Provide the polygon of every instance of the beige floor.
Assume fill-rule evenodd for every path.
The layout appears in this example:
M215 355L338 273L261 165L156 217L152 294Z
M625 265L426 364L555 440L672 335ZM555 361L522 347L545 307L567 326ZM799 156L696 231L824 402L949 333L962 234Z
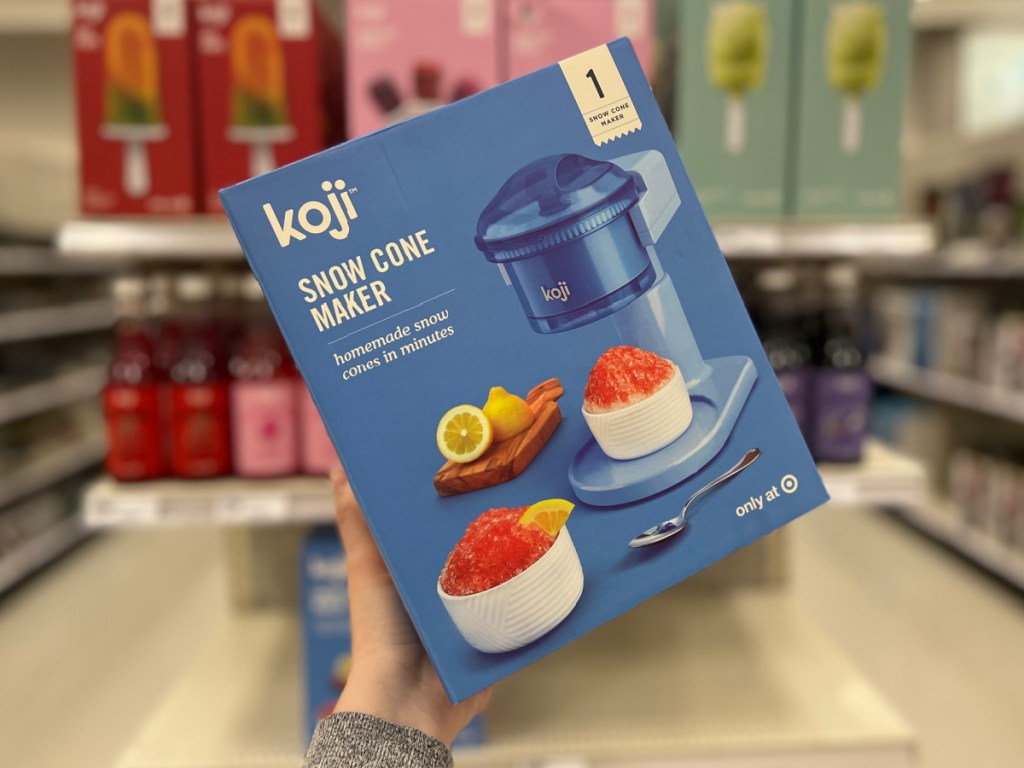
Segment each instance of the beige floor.
M0 765L22 768L113 768L122 749L142 726L152 708L202 646L227 603L220 565L218 536L213 530L120 533L89 542L55 566L0 602Z
M153 707L209 637L228 604L218 535L209 531L122 532L96 541L0 602L0 764L31 768L112 768ZM881 513L837 508L816 513L793 525L793 591L799 601L916 728L921 738L921 768L1020 768L1024 760L1024 598L997 585Z
M821 509L794 524L793 588L801 604L916 730L919 738L921 768L1021 768L1024 764L1024 596L998 584L944 549L925 542L920 535L883 513L838 508Z

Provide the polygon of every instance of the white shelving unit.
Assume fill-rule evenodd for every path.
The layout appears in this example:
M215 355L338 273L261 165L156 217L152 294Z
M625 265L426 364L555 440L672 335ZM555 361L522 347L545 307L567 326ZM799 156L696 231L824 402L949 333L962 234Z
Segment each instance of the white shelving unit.
M89 531L83 527L78 518L70 518L31 538L16 549L0 556L0 594L5 591L77 544L89 535Z
M995 250L981 244L971 243L951 248L935 258L906 260L890 259L868 260L863 266L866 273L873 277L878 277L932 281L981 281L1024 280L1024 250L1003 251Z
M70 3L59 0L5 0L0 5L0 35L19 34L67 34L70 29L71 16Z
M0 476L0 508L28 495L43 490L72 475L99 464L105 455L106 445L105 435L99 433L94 433L45 452L3 472Z
M84 516L87 525L93 528L206 525L269 525L287 523L327 523L333 521L333 501L329 484L324 478L298 478L275 480L250 480L231 478L201 481L162 480L144 483L120 483L105 477L92 485L85 495ZM918 464L881 443L870 441L861 463L848 465L821 465L820 470L834 502L845 505L887 505L920 503L925 493L925 474Z
M671 590L499 684L488 712L488 744L456 755L459 768L577 765L592 768L747 768L771 765L806 768L908 768L913 764L913 738L907 726L823 636L802 617L785 595L764 591L700 594ZM299 764L306 739L301 714L299 626L290 614L265 612L232 617L195 665L157 709L118 765L122 768L291 768Z
M101 392L106 380L106 367L99 365L93 365L58 374L52 378L27 384L6 392L0 393L0 425L95 396Z
M0 277L24 277L57 276L89 274L105 274L110 272L113 265L108 261L92 261L84 258L73 260L60 258L50 247L23 245L0 245Z
M912 526L953 549L992 573L1024 591L1024 553L1011 549L984 532L967 524L949 500L933 499L929 504L894 507L893 511Z
M936 29L958 27L968 25L991 25L1006 26L1009 19L1024 24L1024 7L1013 0L917 0L913 3L912 18L913 25L920 29Z
M819 466L825 485L834 503L852 506L883 506L921 503L928 487L926 473L920 463L879 441L873 439L868 441L861 462L854 464L823 464Z
M934 253L935 242L931 227L922 222L886 222L867 224L786 224L764 223L715 225L714 231L726 257L739 259L760 258L922 258ZM197 217L183 220L125 219L90 219L71 221L63 226L58 237L58 248L63 255L73 258L144 259L156 260L177 259L241 259L241 250L228 223L221 217Z
M92 528L209 525L268 525L288 523L319 523L333 521L333 499L329 483L325 478L301 477L267 480L248 480L234 477L208 480L164 480L141 483L119 483L107 477L95 482L86 493L84 501L84 521Z
M990 385L909 364L899 361L876 356L869 361L869 370L875 381L886 386L945 404L999 418L1011 423L1024 426L1024 394L995 389Z
M175 218L153 219L134 217L115 219L87 219L71 221L61 227L57 240L57 249L64 257L75 258L127 260L222 259L233 260L242 258L241 249L227 220L219 216L198 216L191 218Z
M114 305L109 298L101 298L78 301L60 305L39 307L0 312L0 343L8 343L89 332L112 327L115 321Z
M935 249L935 238L931 227L925 222L908 221L903 222L799 224L720 224L713 228L723 253L730 259L829 258L869 259L884 258L916 259L931 256Z

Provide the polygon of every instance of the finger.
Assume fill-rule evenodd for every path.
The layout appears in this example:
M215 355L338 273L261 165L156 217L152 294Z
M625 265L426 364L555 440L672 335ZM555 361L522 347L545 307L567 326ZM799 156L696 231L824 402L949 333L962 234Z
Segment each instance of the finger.
M347 560L351 565L358 563L383 567L383 562L371 533L349 483L342 469L338 467L330 473L335 493L335 519Z
M331 471L331 480L334 488L335 508L335 520L346 551L351 554L353 550L358 551L360 547L365 545L370 534L351 487L342 469L338 467Z

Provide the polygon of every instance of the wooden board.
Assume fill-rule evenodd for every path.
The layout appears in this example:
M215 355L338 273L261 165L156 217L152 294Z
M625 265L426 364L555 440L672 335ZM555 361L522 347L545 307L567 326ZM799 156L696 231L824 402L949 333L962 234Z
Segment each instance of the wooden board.
M532 388L526 399L536 417L532 425L525 431L508 440L493 445L480 458L468 463L447 462L436 474L433 481L435 489L440 496L450 496L481 489L509 481L522 473L541 450L562 420L561 413L556 401L564 391L558 379L550 379Z

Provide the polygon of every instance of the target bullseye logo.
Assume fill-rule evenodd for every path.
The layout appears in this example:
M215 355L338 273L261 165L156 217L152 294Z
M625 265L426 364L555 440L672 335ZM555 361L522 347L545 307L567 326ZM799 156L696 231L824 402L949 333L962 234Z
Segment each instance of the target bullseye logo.
M787 474L780 480L780 486L782 491L787 494L793 494L798 488L798 480L793 474Z

